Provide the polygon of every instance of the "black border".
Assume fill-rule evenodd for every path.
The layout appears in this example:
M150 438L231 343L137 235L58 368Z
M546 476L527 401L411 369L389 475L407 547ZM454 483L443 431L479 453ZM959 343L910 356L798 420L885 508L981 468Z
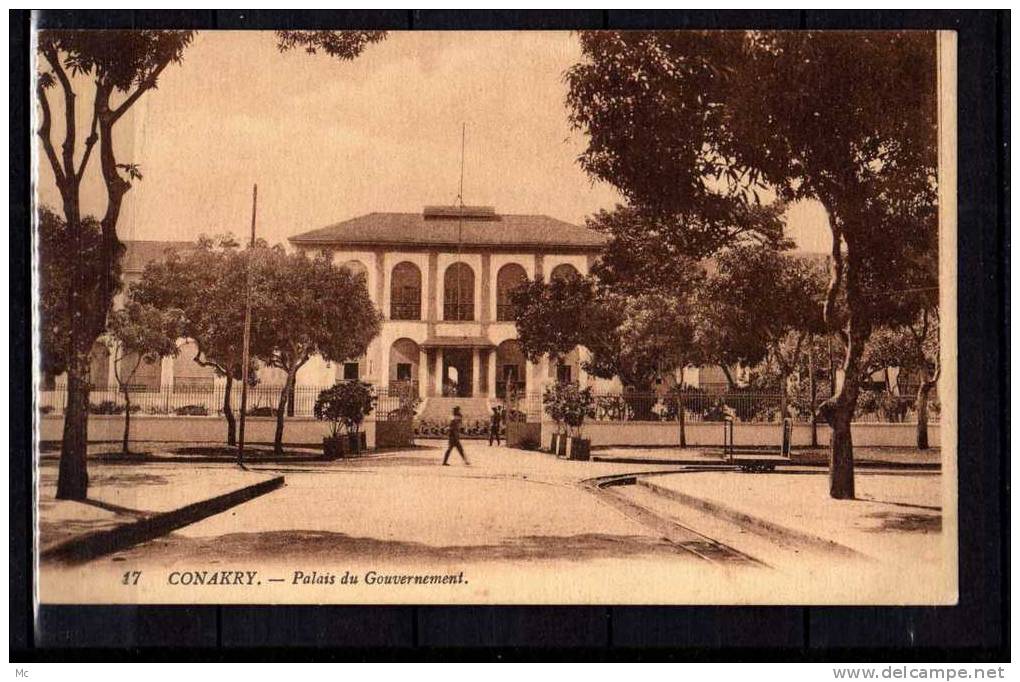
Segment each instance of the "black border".
M43 607L36 625L31 610L31 540L29 208L29 12L10 11L11 344L10 653L12 661L103 660L612 660L1009 661L1009 614L1008 307L1009 11L548 11L544 10L456 11L44 11L38 15L40 25L52 28L163 28L248 29L337 27L393 29L748 28L917 28L958 30L959 175L960 559L960 605L953 607L535 607L353 606Z

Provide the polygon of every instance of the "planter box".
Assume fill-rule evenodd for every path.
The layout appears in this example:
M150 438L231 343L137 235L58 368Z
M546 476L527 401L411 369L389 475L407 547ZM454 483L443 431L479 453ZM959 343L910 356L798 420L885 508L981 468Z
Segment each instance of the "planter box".
M567 448L566 455L569 460L589 461L590 457L591 441L588 439L571 437L567 439Z
M329 460L333 460L341 458L344 452L344 439L342 436L332 437L327 436L323 438L323 458Z
M506 443L507 447L511 447L530 450L540 449L541 424L536 422L509 422L506 426Z

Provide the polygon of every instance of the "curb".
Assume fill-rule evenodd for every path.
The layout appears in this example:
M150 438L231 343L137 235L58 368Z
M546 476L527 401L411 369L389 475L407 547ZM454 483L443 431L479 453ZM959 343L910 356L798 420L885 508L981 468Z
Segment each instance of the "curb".
M851 548L826 538L790 528L746 513L724 505L697 497L638 478L636 483L656 494L687 506L692 507L730 522L756 534L777 537L791 543L830 553L858 559L867 559L871 558Z
M284 484L284 476L279 476L254 484L167 512L159 513L132 523L127 523L113 528L89 533L67 540L40 552L39 559L73 564L85 562L167 534L173 531L275 490Z
M706 466L729 465L730 463L721 459L664 459L633 457L609 456L603 456L593 455L590 460L595 462L612 463L652 465L687 466Z

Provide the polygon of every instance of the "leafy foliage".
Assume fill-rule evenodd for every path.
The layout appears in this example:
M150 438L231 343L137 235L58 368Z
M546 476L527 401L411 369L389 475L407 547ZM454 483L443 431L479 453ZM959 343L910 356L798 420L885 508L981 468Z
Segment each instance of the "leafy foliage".
M364 420L373 410L376 400L376 396L370 384L359 381L338 382L331 387L320 391L312 411L317 420L329 422L331 430L331 436L336 437L342 427L348 434L357 434Z
M130 384L141 362L154 362L163 357L175 356L178 352L177 341L182 329L183 311L172 308L164 310L156 307L129 300L124 307L111 313L106 341L114 357L115 376L121 385ZM133 362L124 362L131 357L135 358Z
M140 279L129 288L132 300L166 310L178 309L182 312L181 335L194 341L198 349L195 361L199 364L212 367L219 375L241 380L244 304L243 293L245 286L247 255L238 249L237 242L230 234L214 238L200 237L194 249L166 252L163 259L147 263ZM251 342L252 356L267 352L262 337L253 335ZM267 249L265 242L257 244L258 249ZM249 377L254 372L250 366Z
M593 31L581 33L583 59L567 73L571 122L588 136L588 145L579 162L592 176L616 186L639 212L653 214L660 225L672 226L673 242L695 258L754 239L766 242L775 235L748 220L770 193L783 201L814 198L828 211L833 240L830 280L824 310L826 325L844 339L846 381L822 408L833 427L831 493L838 498L853 497L852 444L849 425L857 398L863 349L873 328L903 319L904 307L897 304L904 274L919 255L934 253L936 238L936 34L928 32Z
M336 31L324 30L306 31L282 30L276 32L278 43L278 49L283 52L293 49L300 48L309 54L315 54L320 50L326 54L341 61L349 61L357 57L368 45L382 41L386 36L386 31Z
M580 437L585 419L594 418L596 403L595 398L590 387L581 388L573 383L556 383L546 387L542 398L544 407L550 416L557 424L559 429L565 427L572 436Z
M101 260L98 255L102 247L102 236L99 222L90 216L81 221L82 252L67 247L75 241L66 220L48 207L41 207L39 215L38 232L39 300L41 323L40 327L42 372L51 376L65 372L71 352L71 291L74 287L74 266L76 261L82 265L84 287L77 287L82 304L103 312L101 318L105 320L107 310L112 305L112 298L104 298L102 285L106 274L100 266ZM119 279L119 262L115 271Z

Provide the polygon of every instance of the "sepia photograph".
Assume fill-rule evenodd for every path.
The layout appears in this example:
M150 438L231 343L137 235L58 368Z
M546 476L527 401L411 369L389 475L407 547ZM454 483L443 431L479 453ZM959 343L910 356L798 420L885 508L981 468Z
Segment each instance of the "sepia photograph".
M44 28L31 34L34 482L36 599L40 604L955 605L960 595L957 454L957 41L954 31L720 30L430 31L310 30L89 30Z

